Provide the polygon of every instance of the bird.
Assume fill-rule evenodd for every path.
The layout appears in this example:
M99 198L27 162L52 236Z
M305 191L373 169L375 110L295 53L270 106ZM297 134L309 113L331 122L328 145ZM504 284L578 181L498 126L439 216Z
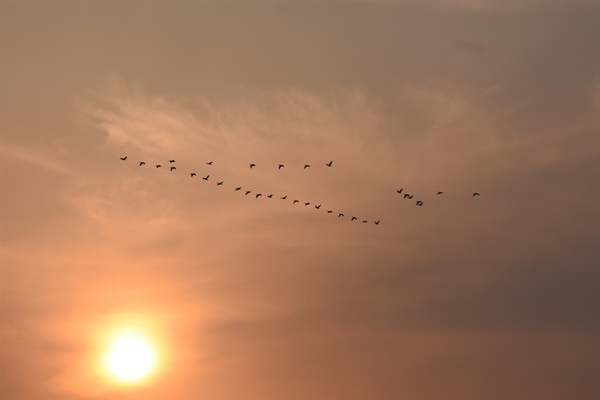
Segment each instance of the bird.
M474 192L476 193L473 193L472 197L479 196L480 196L480 193Z
M362 223L368 223L368 220L363 220Z
M207 177L203 177L201 178L207 181L208 180L210 175L205 176Z
M256 166L254 165L256 164L251 163L250 165L249 163L249 165L251 169Z
M320 209L321 205L320 203L319 205L315 205L316 210L317 209Z
M251 191L247 191L246 190L245 195L247 195L251 193Z
M221 181L217 183L217 186L223 185L223 181Z
M310 205L310 202L306 202L304 203L305 205L306 206Z
M242 187L239 187L235 188L235 191L238 191L242 189Z
M417 201L416 204L418 206L422 206L423 205L423 201Z
M293 200L293 204L298 203L299 203L299 200Z
M142 166L146 164L145 162L141 161L139 162L139 166Z
M173 163L176 161L174 160L169 160L169 163Z
M282 164L278 164L278 169L280 169L284 167L286 167Z
M309 167L312 167L308 164L305 164L303 169L305 169Z
M331 213L329 214L333 213L333 210L328 210L327 213Z
M263 195L259 193L260 194L256 194L255 197L256 198L260 197L261 196Z
M343 217L344 217L344 214L340 213L338 214L338 218Z
M283 200L284 200L288 197L287 196L287 195L284 196L280 198Z
M161 166L162 165L158 164L154 166L157 168L161 168Z
M410 194L404 194L404 198L407 199L405 198L410 198Z
M127 158L127 156L123 157L120 157L120 160L125 161Z
M440 195L444 193L442 191L438 191L436 195Z
M273 194L271 194L266 197L271 198L273 197Z
M330 163L326 163L326 164L328 167L332 167L332 165L333 161L328 162Z
M407 198L412 199L414 195L411 195Z
M403 188L400 189L395 191L398 193L401 194L403 190Z
M353 216L351 219L351 221L353 221L357 219L358 218Z
M381 220L376 220L378 221L374 221L375 226L376 225L379 225L380 221Z
M170 166L170 171L176 170L176 167L172 166L171 168Z
M207 165L212 165L213 161L208 161L210 162L206 162Z
M192 173L194 172L190 173L191 177L197 176L196 175L196 173Z

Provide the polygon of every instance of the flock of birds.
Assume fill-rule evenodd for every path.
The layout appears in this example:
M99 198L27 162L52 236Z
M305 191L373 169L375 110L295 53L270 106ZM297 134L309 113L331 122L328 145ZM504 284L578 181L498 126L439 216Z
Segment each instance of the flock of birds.
M404 193L404 188L396 189L397 194L403 194L403 199L413 199L414 194ZM178 168L174 164L176 160L170 159L169 161L169 170L172 172ZM421 200L416 200L415 205L421 207L425 202ZM255 200L264 195L261 193L254 193ZM202 177L203 180L208 181L210 177L210 173ZM252 190L244 190L245 196L252 194ZM286 166L283 164L277 164L277 169L280 170ZM248 168L252 169L256 168L256 164L250 163ZM242 191L243 187L239 186L234 188L234 191ZM144 161L143 161L138 161L140 167L147 165ZM333 161L323 164L328 167L332 167ZM311 168L311 164L304 164L303 169ZM225 183L222 181L218 181L215 186L221 186ZM191 179L198 175L194 172L190 172ZM351 216L350 222L351 221L359 220L356 216ZM438 190L436 196L444 195L444 192ZM300 203L301 200L293 199L292 204ZM128 156L124 156L119 159L125 162L128 158ZM473 192L472 197L480 196L479 192ZM274 198L274 193L264 196L268 198ZM317 210L321 209L322 204L314 205ZM372 222L376 225L380 224L381 220L375 220ZM155 168L162 168L162 164L154 164ZM337 213L339 218L345 217L344 213ZM286 195L280 197L281 200L285 200L289 197ZM209 166L213 164L213 160L205 163ZM303 202L305 206L309 206L311 202ZM332 214L334 210L327 210L327 214ZM361 220L361 222L365 224L369 222L369 220Z

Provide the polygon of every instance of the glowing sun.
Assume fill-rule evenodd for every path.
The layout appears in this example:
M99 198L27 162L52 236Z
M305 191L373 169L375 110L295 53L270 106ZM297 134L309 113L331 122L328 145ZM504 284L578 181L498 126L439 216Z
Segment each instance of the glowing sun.
M112 376L120 381L127 383L131 383L138 382L152 373L155 368L156 360L156 355L147 339L135 332L126 332L115 336L114 340L111 343L105 358L105 365L108 373Z

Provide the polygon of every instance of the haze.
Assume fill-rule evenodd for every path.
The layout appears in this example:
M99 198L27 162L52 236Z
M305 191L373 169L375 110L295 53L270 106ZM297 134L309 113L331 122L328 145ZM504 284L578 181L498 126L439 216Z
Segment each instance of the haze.
M141 2L1 2L1 145L2 321L0 398L7 399L518 399L595 399L599 398L599 206L600 10L598 2ZM124 385L102 376L96 365L112 329L139 328L159 350L156 372L142 384ZM403 199L400 188L416 197Z

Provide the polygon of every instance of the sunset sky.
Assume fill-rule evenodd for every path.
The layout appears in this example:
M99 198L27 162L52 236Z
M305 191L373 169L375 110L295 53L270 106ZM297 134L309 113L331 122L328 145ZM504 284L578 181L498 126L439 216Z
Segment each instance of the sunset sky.
M1 2L1 341L0 398L8 400L293 400L598 399L600 395L600 253L600 3L593 1L262 2L58 1ZM127 381L114 372L126 367L119 349L136 348L148 360L148 375Z

